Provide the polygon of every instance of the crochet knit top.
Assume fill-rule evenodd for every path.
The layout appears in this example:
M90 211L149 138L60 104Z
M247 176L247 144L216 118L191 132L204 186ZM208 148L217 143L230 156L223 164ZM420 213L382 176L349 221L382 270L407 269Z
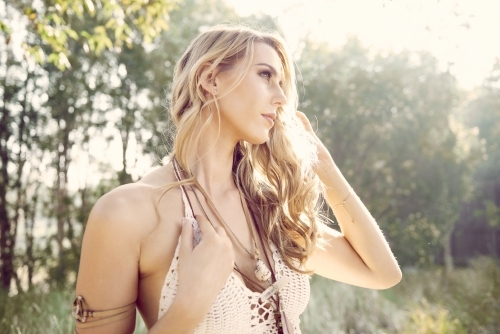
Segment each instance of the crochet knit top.
M273 313L273 308L269 307L270 302L275 306L271 299L263 302L260 299L261 293L250 290L233 271L228 278L205 317L197 326L194 333L219 334L249 334L278 333ZM276 280L288 275L289 281L280 291L280 303L292 325L295 334L301 333L299 325L300 321L299 316L307 306L310 294L309 276L298 273L286 265L275 245L271 242L270 247L275 267ZM178 285L178 266L180 238L175 249L174 256L165 279L160 296L158 318L165 314L175 298ZM188 203L185 190L181 187L185 211L185 217L190 220L193 227L195 246L201 241L201 232Z

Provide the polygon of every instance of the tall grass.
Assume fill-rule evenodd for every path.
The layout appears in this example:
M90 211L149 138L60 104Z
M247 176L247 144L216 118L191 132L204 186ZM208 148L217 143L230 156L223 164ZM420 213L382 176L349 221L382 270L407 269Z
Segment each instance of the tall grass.
M51 291L47 293L40 291L34 291L27 293L18 293L17 295L10 297L0 289L0 334L64 334L73 333L74 327L74 320L71 315L71 307L74 296L74 291L70 289ZM144 334L148 332L139 314L137 313L135 334Z
M456 269L448 275L441 267L423 271L404 271L403 280L396 287L382 291L363 289L336 282L329 281L320 277L314 277L311 282L311 297L308 307L301 317L301 329L304 334L349 333L455 334L470 333L476 334L500 333L500 265L491 259L481 258L471 262L470 268ZM57 291L20 293L11 297L0 293L0 333L26 334L57 333L73 333L73 320L70 314L70 308L74 292L69 289ZM135 334L142 334L147 332L142 321L138 315Z
M311 297L307 308L301 317L301 328L304 333L377 333L397 332L402 330L406 316L397 306L386 298L379 291L358 288L315 276L311 283Z
M33 291L28 293L18 293L17 295L10 297L4 292L0 292L0 333L25 334L51 333L63 334L72 333L73 329L73 319L71 316L71 299L73 295L73 291L54 291L47 293L37 292Z
M311 282L311 299L307 309L302 316L302 331L309 334L320 333L394 333L423 334L500 333L500 265L490 258L479 258L470 262L470 267L456 269L448 274L440 267L432 270L404 272L403 279L396 287L383 291L378 291L363 289L317 277Z
M419 333L500 333L500 267L498 262L488 258L479 258L470 262L470 268L457 269L448 274L442 269L418 273L407 274L403 282L392 290L399 298L398 305L404 305L412 311L408 326L412 329L417 328ZM436 321L438 314L446 315L446 326L453 330L447 331L426 331L425 327L421 327L422 310L427 310L425 319Z

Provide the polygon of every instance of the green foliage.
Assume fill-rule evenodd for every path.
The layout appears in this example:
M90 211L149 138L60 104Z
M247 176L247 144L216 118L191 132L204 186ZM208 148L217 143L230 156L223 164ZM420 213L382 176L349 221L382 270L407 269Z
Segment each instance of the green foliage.
M500 146L498 138L500 138L500 60L497 60L492 70L490 75L484 82L483 86L478 89L474 93L478 96L469 102L464 111L464 123L469 127L477 131L479 137L484 146L482 153L482 159L480 163L473 173L476 186L473 202L477 203L476 216L484 217L490 226L495 227L500 226Z
M463 127L455 114L462 97L456 86L455 79L448 73L439 71L435 57L424 53L372 54L353 38L340 51L334 52L321 45L306 44L298 62L303 78L303 98L299 108L319 123L318 134L330 151L334 159L372 213L388 237L392 248L401 264L428 264L434 261L433 256L447 241L445 237L458 220L461 204L471 191L470 174L478 157L479 143L473 132Z
M159 0L146 2L139 0L114 1L110 0L53 0L33 3L29 1L20 0L13 3L13 8L17 9L30 23L34 32L40 39L42 43L33 45L28 42L24 46L35 58L39 62L48 61L61 70L71 67L68 57L70 50L68 39L76 40L83 39L84 47L98 55L106 49L120 48L125 44L130 47L134 44L149 43L164 30L168 29L168 14L177 4L180 0ZM83 21L92 21L91 27L86 30L74 29L74 26ZM0 31L6 32L8 40L10 37L10 31L7 23L1 22ZM49 48L44 48L45 44Z

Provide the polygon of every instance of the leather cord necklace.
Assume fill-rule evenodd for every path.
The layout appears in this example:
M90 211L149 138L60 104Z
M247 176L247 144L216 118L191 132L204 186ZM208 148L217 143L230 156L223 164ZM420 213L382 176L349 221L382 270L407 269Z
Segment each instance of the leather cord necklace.
M266 280L258 280L267 281L272 285L267 289L274 288L274 292L269 297L274 303L275 307L271 306L274 310L274 317L276 326L279 334L293 334L294 330L285 313L280 302L280 297L277 278L273 267L270 261L267 250L264 243L257 223L255 225L256 231L261 243L266 260L269 265L270 272L259 257L257 263L261 262L265 269L268 270L269 274ZM241 246L247 253L251 254L242 244L222 218L213 203L195 178L195 185L200 191L219 219L232 234ZM258 255L258 248L253 233L253 227L255 220L255 216L251 212L251 217L248 209L246 205L243 201L243 197L239 186L240 198L248 225L252 234L252 238ZM251 279L242 272L235 262L234 270L240 274L255 291L265 293L265 288L260 284ZM190 185L191 190L194 194L197 201L205 216L212 226L214 226L207 214L199 198L192 185ZM178 169L179 165L174 156L173 160L174 172L177 179L181 182L181 176ZM188 193L184 190L190 207L192 212L194 212ZM255 274L258 279L257 272L259 268L257 268ZM261 218L262 221L262 213Z
M216 214L217 218L231 234L240 246L249 254L251 258L256 260L256 268L254 272L256 278L262 282L268 281L271 277L271 273L260 257L259 249L256 242L255 233L248 211L247 205L243 200L243 196L239 187L238 188L240 201L244 211L247 225L251 234L253 244L254 244L255 249L253 253L245 247L222 217L215 206L211 199L198 182L194 179L195 186L200 191L215 214ZM206 217L210 221L209 217L192 185L189 185L198 203ZM177 160L174 157L173 162L176 173L179 173ZM181 175L175 175L179 178Z

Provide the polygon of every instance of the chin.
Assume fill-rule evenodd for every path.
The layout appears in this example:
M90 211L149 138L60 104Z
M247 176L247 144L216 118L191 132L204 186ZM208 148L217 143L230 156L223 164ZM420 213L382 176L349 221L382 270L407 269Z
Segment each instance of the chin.
M242 140L249 143L253 145L261 145L267 142L270 138L270 129L264 128L259 128L254 131L247 129L251 131L246 131L246 132L243 136Z
M257 145L261 145L266 143L267 141L267 139L263 141L257 141L251 140L253 141L246 140L246 142L250 143L248 144Z
M245 141L253 145L261 145L269 141L269 135L264 136L266 137L252 138L247 138Z

